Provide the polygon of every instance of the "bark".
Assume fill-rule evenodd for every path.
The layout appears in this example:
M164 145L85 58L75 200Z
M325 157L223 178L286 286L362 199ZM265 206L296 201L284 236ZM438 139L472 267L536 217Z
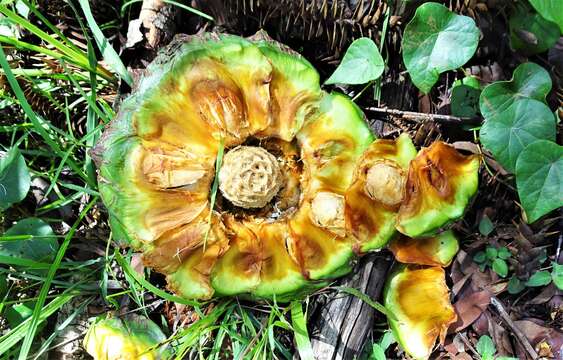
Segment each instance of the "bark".
M148 48L156 49L169 42L172 37L175 33L176 26L175 21L178 9L174 6L166 4L163 0L144 0L142 6L139 18L141 20L147 42Z
M313 326L311 330L311 340L315 359L322 360L353 359L359 357L362 352L367 341L371 335L376 317L376 310L357 297L334 291L326 299L321 297L310 322ZM359 290L375 300L379 299L386 277L392 261L392 255L385 251L384 252L368 254L362 258L354 271L340 282L339 286L351 287Z

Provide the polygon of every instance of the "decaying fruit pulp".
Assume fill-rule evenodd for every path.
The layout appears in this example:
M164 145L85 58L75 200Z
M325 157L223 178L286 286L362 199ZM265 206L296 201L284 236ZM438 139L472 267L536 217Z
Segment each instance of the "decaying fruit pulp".
M151 64L129 98L124 101L116 119L111 123L92 153L99 169L99 189L108 209L115 240L142 253L145 264L166 275L168 288L181 296L192 299L208 299L214 296L242 295L253 298L274 298L285 301L300 297L350 271L356 255L384 247L398 230L410 236L426 235L461 215L475 190L478 162L474 157L465 158L447 145L438 143L417 153L407 134L392 140L375 140L361 110L345 95L321 91L318 72L307 61L291 50L259 33L248 40L234 36L211 34L179 38Z
M449 325L458 318L450 302L448 289L445 280L445 271L440 267L429 267L423 268L411 267L402 265L389 278L384 291L384 305L395 315L396 319L389 319L389 324L398 342L409 355L416 359L426 359L430 356L437 338L443 343Z
M167 346L162 343L166 340L166 336L156 324L147 318L133 314L122 318L111 316L99 316L90 326L84 338L84 347L89 354L96 360L158 360L170 358L169 350Z

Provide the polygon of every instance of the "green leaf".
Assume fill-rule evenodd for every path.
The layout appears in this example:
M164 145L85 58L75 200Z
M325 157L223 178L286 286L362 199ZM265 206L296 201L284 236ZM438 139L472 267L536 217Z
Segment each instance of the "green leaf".
M528 62L520 65L516 68L510 81L503 81L495 82L487 86L481 94L479 103L481 113L485 119L489 119L507 110L516 100L524 98L531 98L545 103L545 97L550 92L552 85L551 79L549 73L542 67L534 63Z
M514 6L514 10L509 19L510 39L512 48L518 50L527 55L537 54L544 52L551 48L559 39L560 31L558 25L551 21L547 20L539 14L534 11L530 6L524 5Z
M380 77L383 72L385 65L380 53L375 43L371 39L363 37L356 40L349 46L340 64L333 74L328 79L324 84L333 84L337 83L344 84L365 84Z
M508 272L508 266L505 260L498 258L493 261L492 266L493 271L503 278L507 276Z
M505 260L511 257L512 254L511 253L506 247L502 247L498 249L498 257Z
M26 319L26 320L0 337L0 356L11 350L15 349L16 344L25 336L29 333L32 326L33 317ZM38 314L37 322L38 324L42 323L51 315L60 309L65 304L72 300L75 295L70 295L66 293L59 295L48 304L41 308Z
M482 251L479 251L474 255L473 260L477 263L484 263L487 259L486 253Z
M295 341L297 345L297 349L299 353L300 359L305 360L313 360L315 359L309 337L306 324L306 319L303 313L301 301L294 301L290 303L291 310L291 314L292 326L294 331Z
M487 246L486 251L486 253L487 259L492 260L493 260L498 256L498 252L497 249L491 246Z
M465 117L476 117L479 111L479 98L481 91L479 82L474 76L469 76L460 80L456 80L453 85L451 95L451 112L454 116Z
M384 351L388 349L390 345L396 342L396 340L394 336L392 331L386 331L382 337L379 341L379 344Z
M546 19L555 23L559 26L560 32L563 33L563 1L559 0L529 0L529 1L536 11Z
M133 78L124 65L119 56L102 32L94 18L89 5L88 0L78 0L96 42L101 53L102 53L104 60L112 70L116 72L128 85L133 86Z
M9 323L10 327L14 328L20 324L32 315L34 303L20 303L9 307L6 311L5 316Z
M488 216L484 215L481 220L479 224L479 232L484 236L488 236L494 229L494 225L491 221Z
M552 280L559 290L563 290L563 265L558 264L554 262L552 263L553 267L551 274Z
M488 359L492 359L496 351L496 348L491 338L487 335L482 335L479 339L476 345L476 349L479 354L482 358L483 360Z
M472 18L455 14L439 3L428 2L418 7L414 17L406 26L402 42L403 60L413 82L422 92L427 93L437 81L440 73L461 67L472 57L477 48L479 37L479 31Z
M0 210L6 209L12 204L22 201L26 196L30 188L31 178L25 160L17 147L13 147L6 153L0 155Z
M39 262L51 262L54 258L59 246L57 239L52 229L49 224L38 218L28 218L19 221L12 227L5 232L0 242L0 255L33 260Z
M373 345L372 343L372 349L371 353L369 357L369 360L386 360L385 352L384 351L382 347L378 344L374 343Z
M517 294L521 292L521 291L525 289L525 283L519 279L515 276L512 276L509 281L507 287L508 292L511 294Z
M516 179L517 187L521 203L526 213L527 221L531 223L553 210L563 206L563 147L553 142L544 140L539 140L526 147L520 155L516 164Z
M535 287L544 286L550 283L552 279L551 280L551 275L549 271L545 270L541 271L538 271L533 274L528 280L526 283L526 286L531 287Z
M481 141L486 148L490 150L496 159L509 171L515 173L516 161L521 154L525 147L537 140L555 140L556 128L555 118L548 106L539 101L532 99L520 99L511 104L506 110L494 117L486 120L481 129L480 134Z

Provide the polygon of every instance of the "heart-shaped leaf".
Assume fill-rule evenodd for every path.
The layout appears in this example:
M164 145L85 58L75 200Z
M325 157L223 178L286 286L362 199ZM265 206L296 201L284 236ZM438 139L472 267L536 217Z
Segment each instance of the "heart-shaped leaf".
M472 18L455 14L439 3L428 2L418 7L414 17L406 26L402 42L403 60L414 84L424 93L428 93L438 79L440 73L458 68L465 64L473 55L477 48L479 37L479 31Z
M28 218L19 221L12 227L5 232L0 241L0 255L33 260L39 262L48 262L52 261L59 247L56 237L50 225L39 218Z
M7 209L11 204L16 203L24 199L28 192L30 187L30 175L24 159L18 148L15 147L10 149L7 153L0 154L0 209Z
M563 206L563 147L553 142L544 140L540 140L531 144L524 149L518 159L516 166L516 179L519 196L523 207L526 213L528 222L532 223L544 215L553 210Z
M514 172L516 167L516 162L523 149L530 144L537 140L555 140L556 128L555 118L549 107L540 101L532 99L520 99L511 104L506 110L493 117L486 120L480 131L480 139L484 146L491 151L495 158L510 172Z
M540 53L548 50L556 43L559 38L560 32L558 25L551 21L547 20L525 3L519 6L515 6L514 11L509 18L510 38L511 44L514 49L528 55Z
M551 274L552 278L552 280L559 290L563 290L563 265L553 262L552 265L553 265L553 269Z
M563 1L559 0L529 0L529 1L538 13L542 15L546 19L555 23L559 26L560 32L563 33Z
M376 45L371 39L363 37L356 40L350 45L339 66L324 84L333 84L337 83L344 84L364 84L380 77L384 69L384 62Z
M454 116L467 117L473 117L477 115L479 111L479 98L481 91L479 81L474 76L469 76L460 80L456 80L452 86L451 101L451 112Z
M534 63L528 62L520 65L516 68L510 81L504 81L496 82L485 87L480 97L480 111L484 118L488 119L503 112L517 100L523 98L530 98L545 102L546 95L550 92L552 85L551 79L548 72L540 66Z

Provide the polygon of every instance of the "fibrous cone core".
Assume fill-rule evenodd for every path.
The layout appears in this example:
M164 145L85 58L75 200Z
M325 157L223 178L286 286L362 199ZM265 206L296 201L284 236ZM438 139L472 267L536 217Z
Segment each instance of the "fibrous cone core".
M219 188L224 197L230 201L235 205L246 209L263 207L274 198L282 185L283 179L277 159L270 153L261 147L249 146L239 146L227 152L223 159L223 163L219 172Z
M369 168L367 172L365 187L365 192L371 199L376 200L384 204L391 206L399 204L403 199L405 182L406 178L405 173L398 165L390 161L384 161L376 163Z

